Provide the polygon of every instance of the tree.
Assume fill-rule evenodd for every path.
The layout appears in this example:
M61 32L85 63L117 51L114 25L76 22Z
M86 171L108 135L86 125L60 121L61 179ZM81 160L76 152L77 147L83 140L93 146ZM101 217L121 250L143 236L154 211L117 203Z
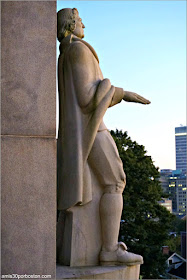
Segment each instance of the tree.
M130 251L142 255L144 259L144 263L141 267L141 275L147 279L159 279L165 272L165 263L166 257L162 255L162 247L168 238L168 232L171 227L171 224L174 217L166 208L158 204L158 202L163 196L162 188L158 179L159 175L158 168L155 167L150 156L147 156L144 146L138 144L130 139L126 132L115 130L117 131L110 131L116 143L124 168L127 178L126 187L123 194L124 202L119 240L124 241Z
M180 234L181 231L186 231L186 219L181 219L177 217L176 216L172 223L171 229L170 230L177 233L178 234Z
M171 233L173 232L173 234L169 234L171 235L170 236L165 245L169 246L171 252L172 251L178 253L180 256L181 252L181 233L182 231L186 231L186 218L180 219L179 217L175 216L175 218L172 222L172 224L170 230Z
M181 255L181 237L180 235L174 236L176 235L170 235L169 239L165 242L165 244L167 247L168 245L171 252L175 252L180 255Z

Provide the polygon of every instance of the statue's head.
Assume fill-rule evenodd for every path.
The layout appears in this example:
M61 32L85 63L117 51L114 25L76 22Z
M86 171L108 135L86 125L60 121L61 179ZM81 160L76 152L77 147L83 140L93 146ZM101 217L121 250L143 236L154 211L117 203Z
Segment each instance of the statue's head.
M68 35L73 34L82 39L83 37L84 39L84 32L83 28L85 28L84 23L83 25L82 20L79 16L78 10L76 8L70 9L71 8L67 8L59 11L58 10L57 17L57 37L59 41L60 42L61 42L63 38L67 37Z

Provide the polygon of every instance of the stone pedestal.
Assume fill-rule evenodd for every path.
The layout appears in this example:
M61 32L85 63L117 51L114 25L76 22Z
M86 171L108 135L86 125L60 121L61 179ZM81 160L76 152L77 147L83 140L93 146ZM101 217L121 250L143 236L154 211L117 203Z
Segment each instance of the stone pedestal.
M130 266L125 266L105 267L98 266L92 267L82 267L76 268L61 266L57 265L56 278L59 279L100 279L125 280L138 280L139 278L140 269L140 265Z
M71 208L67 211L61 212L58 220L57 229L57 260L60 264L67 265L74 267L79 266L95 266L99 264L99 258L98 258L101 248L102 243L100 218L99 209L100 200L102 195L102 190L94 174L91 174L92 178L92 193L93 191L92 201L87 204L83 206L76 206Z
M2 252L1 256L2 274L24 274L51 275L51 279L55 278L56 268L55 262L56 256L56 169L56 85L56 1L1 1L1 35L2 43L1 47L2 93L1 103L2 111L1 119L2 123L1 135L2 147L2 191L1 195L2 199L1 206Z

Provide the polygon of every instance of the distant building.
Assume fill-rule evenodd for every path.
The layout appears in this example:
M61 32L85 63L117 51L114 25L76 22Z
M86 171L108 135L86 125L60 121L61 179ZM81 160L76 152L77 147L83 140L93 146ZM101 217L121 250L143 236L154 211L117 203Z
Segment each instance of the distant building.
M187 168L187 126L183 126L179 127L176 127L175 130L175 136L176 154L176 169L177 169L181 170L183 174L186 174Z
M160 172L160 178L159 180L161 183L162 188L164 193L168 194L168 192L169 178L172 174L172 171L174 170L168 169L162 169Z
M172 172L172 176L169 177L169 188L168 190L169 198L172 199L172 204L173 212L178 215L181 216L185 216L186 214L186 176L183 174L178 171L180 170L175 170Z
M163 206L171 213L172 213L172 200L163 198L162 200L158 202L159 204Z
M167 260L166 262L168 267L167 272L167 274L168 278L173 279L186 279L186 260L182 257L176 253L173 253Z
M161 169L160 174L162 176L168 176L169 175L170 176L172 174L173 170L171 169Z
M160 180L163 190L163 192L169 196L169 200L172 200L172 212L177 215L182 216L180 217L185 216L186 212L186 175L180 170L173 170L165 169L160 171Z
M171 279L186 279L186 264L184 261L181 265L176 268L174 267L170 269L167 273L167 274L170 278Z
M180 217L185 216L186 212L186 182L187 160L187 126L181 126L175 128L175 133L176 155L176 170L166 169L162 169L160 172L160 180L162 188L164 193L168 195L170 200L172 200L172 212Z
M180 264L181 264L185 262L186 264L186 261L183 257L178 254L174 252L172 255L171 254L167 260L166 259L167 266L171 268L171 266L176 268L180 266ZM165 247L167 247L166 245Z

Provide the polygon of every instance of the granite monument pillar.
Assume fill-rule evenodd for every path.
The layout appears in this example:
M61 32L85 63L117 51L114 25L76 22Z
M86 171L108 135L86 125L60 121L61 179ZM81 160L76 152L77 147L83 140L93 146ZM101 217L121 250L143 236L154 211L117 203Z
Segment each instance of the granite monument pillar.
M2 199L1 203L2 211L1 217L2 265L2 274L51 275L51 279L55 278L56 262L56 1L1 1L1 55L2 83L1 87L2 95L1 103L2 107L1 119L2 123L1 135L2 151Z

